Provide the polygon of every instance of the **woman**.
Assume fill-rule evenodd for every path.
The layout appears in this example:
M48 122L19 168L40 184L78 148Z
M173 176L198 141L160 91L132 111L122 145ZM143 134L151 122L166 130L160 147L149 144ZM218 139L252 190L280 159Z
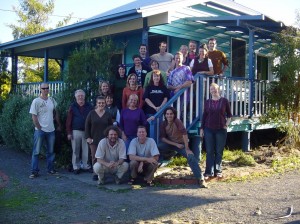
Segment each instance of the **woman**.
M109 113L111 114L114 126L115 124L117 127L120 121L120 115L118 107L114 104L113 96L114 95L110 94L105 97L106 105L105 110Z
M183 56L182 63L184 65L189 66L189 65L191 61L189 57L188 56L188 47L185 45L181 45L180 50L179 48L179 52L181 52ZM176 67L176 65L175 60L173 60L171 65L169 69L168 68L168 73L169 73L175 69Z
M122 96L123 90L126 86L126 66L125 64L121 64L119 65L118 66L118 70L116 74L115 80L113 82L112 87L114 96L114 100L115 104L121 112L122 106Z
M147 123L146 117L142 109L138 108L138 104L139 98L136 94L131 94L129 97L128 104L127 108L123 109L121 113L120 123L120 127L122 131L122 138L125 142L126 148L127 151L131 140L136 137L137 137L137 130L138 126L142 125L146 127Z
M99 93L96 97L94 102L94 106L97 106L96 103L97 96L98 97L100 96L105 98L107 95L111 94L111 90L110 85L108 81L103 81L99 83L99 90L98 88Z
M96 161L95 156L96 151L99 141L105 137L104 132L105 129L109 126L113 124L111 115L107 112L105 110L106 103L105 102L105 98L100 96L96 98L96 108L89 113L86 119L85 126L85 136L87 140L87 143L90 145L92 162L92 166L94 165ZM93 180L97 180L98 176L96 174L93 176Z
M200 133L200 137L204 137L206 149L207 156L206 157L206 167L204 176L207 179L214 176L217 177L222 178L222 167L221 167L223 152L226 143L227 133L227 128L230 123L232 115L230 109L229 101L225 98L220 96L220 91L219 86L215 83L210 84L210 93L213 98L206 100L204 106L204 110L202 118Z
M158 70L161 72L161 76L165 84L167 83L167 76L165 72L161 70L159 70L159 63L155 60L151 60L150 63L150 65L152 70L151 72L148 72L145 78L144 87L143 85L144 91L149 84L151 79L152 72L154 70Z
M161 72L158 70L153 70L152 73L150 83L147 87L144 94L143 98L146 103L144 109L145 112L147 117L149 117L153 115L160 110L170 97L169 92L166 86L165 85L161 75Z
M161 123L160 128L160 138L161 142L158 145L161 157L160 160L165 159L170 159L170 156L176 155L176 152L188 159L187 160L189 165L195 177L198 181L199 186L202 188L206 188L207 186L203 177L200 166L199 167L200 153L199 144L192 144L192 149L189 148L187 131L184 126L181 120L177 119L177 113L176 109L172 107L167 107L164 113L165 120Z
M190 65L192 72L193 75L197 74L195 73L210 75L214 75L213 65L211 59L209 59L207 54L208 50L207 46L206 44L202 44L199 48L199 56L198 56L194 59L191 61Z
M143 106L143 101L142 99L143 95L143 91L142 87L138 86L137 82L137 78L136 74L133 73L129 75L127 79L127 84L125 88L123 89L122 100L122 107L123 109L127 107L128 100L130 95L132 94L136 94L138 96L138 100L139 102L138 107L141 109Z

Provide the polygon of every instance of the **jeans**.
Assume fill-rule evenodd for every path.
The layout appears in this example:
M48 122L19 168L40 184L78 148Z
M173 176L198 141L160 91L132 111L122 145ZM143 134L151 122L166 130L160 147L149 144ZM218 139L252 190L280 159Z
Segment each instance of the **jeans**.
M31 172L34 173L38 173L39 171L39 155L42 147L45 142L46 144L46 152L47 168L48 172L54 170L54 163L55 155L54 151L55 137L55 131L51 132L45 132L41 130L35 130L34 135L34 144L33 148L32 157Z
M221 167L223 152L226 142L227 134L227 130L225 129L220 129L212 130L214 129L205 128L204 131L204 137L206 149L206 154L207 152L205 175L212 176L222 172L222 167Z
M198 135L198 138L194 138L191 145L191 151L194 153L192 154L186 155L186 150L184 149L180 149L177 147L172 145L166 144L168 143L161 142L158 144L158 148L160 152L161 156L160 155L160 160L163 159L164 155L167 155L173 152L177 152L178 153L188 159L187 160L187 161L192 171L194 176L198 179L202 179L203 178L201 169L199 165L201 150L200 152L201 147L199 147L200 143L200 138Z

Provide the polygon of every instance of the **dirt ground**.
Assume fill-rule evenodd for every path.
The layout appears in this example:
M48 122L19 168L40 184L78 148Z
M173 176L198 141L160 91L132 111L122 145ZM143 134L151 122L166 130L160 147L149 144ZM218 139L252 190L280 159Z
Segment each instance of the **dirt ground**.
M79 175L75 175L65 170L59 170L59 175L53 176L45 174L45 162L41 161L41 176L33 180L28 178L30 167L30 156L16 150L0 146L0 223L128 223L195 223L254 223L300 223L300 171L296 170L281 174L273 174L268 177L258 177L251 180L242 182L214 181L209 183L210 189L200 189L195 185L136 187L132 189L110 190L106 188L99 188L96 183L92 181L90 173L83 173ZM237 175L251 175L252 170L267 170L268 166L260 164L253 168L249 167L239 168L224 164L224 174L227 178ZM291 207L293 208L292 216L284 218L278 218L288 214ZM275 155L265 150L271 156Z

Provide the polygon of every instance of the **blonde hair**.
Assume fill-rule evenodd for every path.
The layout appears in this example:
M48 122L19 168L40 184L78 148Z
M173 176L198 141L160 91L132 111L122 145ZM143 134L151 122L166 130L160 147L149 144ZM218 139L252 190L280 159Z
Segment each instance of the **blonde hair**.
M129 95L127 102L127 107L129 107L129 103L130 97L135 97L137 99L137 103L136 107L138 107L139 103L139 98L137 94L133 93Z

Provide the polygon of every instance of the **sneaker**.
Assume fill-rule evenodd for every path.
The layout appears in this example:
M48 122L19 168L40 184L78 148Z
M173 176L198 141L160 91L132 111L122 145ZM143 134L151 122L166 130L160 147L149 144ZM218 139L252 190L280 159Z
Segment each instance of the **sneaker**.
M219 178L223 178L223 177L222 173L219 172L215 174L215 177Z
M38 173L33 173L28 177L31 179L37 178L39 175Z
M55 170L50 170L52 171L48 171L48 174L53 175L54 175L59 173Z
M78 175L80 172L80 170L78 169L76 169L72 172L76 175Z
M98 179L98 175L94 174L96 175L93 175L92 179L93 181L97 181Z
M200 188L208 188L208 186L206 182L204 181L206 180L201 180L203 179L199 180L199 182L198 183Z
M116 175L115 180L115 182L118 186L121 182L120 177L119 179Z
M105 183L106 182L102 179L99 179L97 183L99 184L97 185L104 185ZM97 175L97 177L98 177L98 176Z

